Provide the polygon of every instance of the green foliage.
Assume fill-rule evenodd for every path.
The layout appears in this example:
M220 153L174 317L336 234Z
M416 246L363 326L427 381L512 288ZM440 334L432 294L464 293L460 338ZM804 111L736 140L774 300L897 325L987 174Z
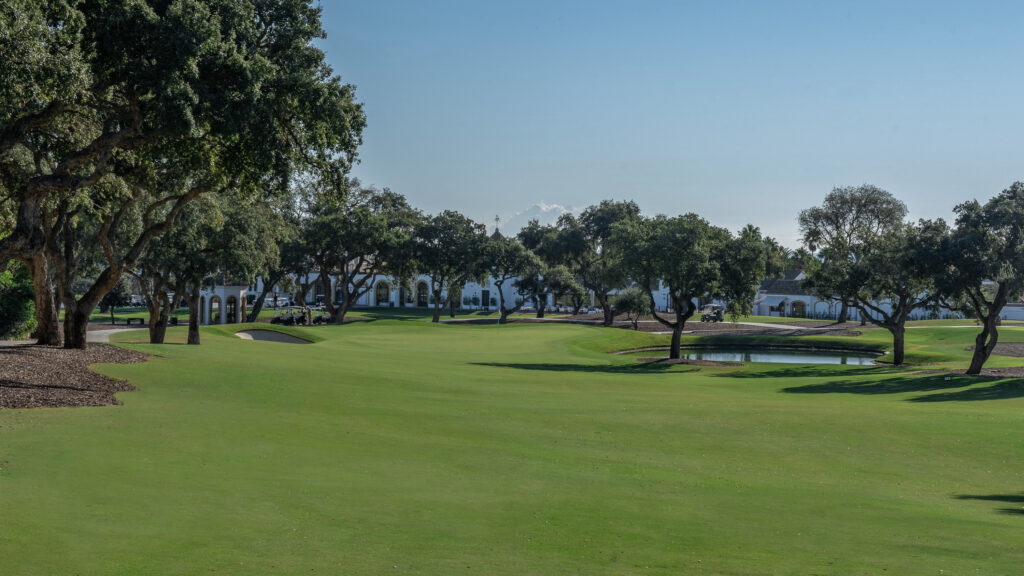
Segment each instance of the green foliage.
M736 237L727 229L713 226L694 213L670 218L662 215L618 227L616 233L616 251L631 255L624 263L630 275L645 291L653 303L653 287L659 282L666 287L670 303L678 318L677 322L684 322L697 310L697 302L700 298L725 300L732 314L748 314L759 283L765 274L765 248L757 228L748 225Z
M435 216L419 220L409 244L408 253L414 261L416 268L431 277L432 302L440 303L442 291L464 284L468 279L475 279L483 275L484 252L487 246L487 238L484 226L475 222L455 211L447 210Z
M187 204L206 194L244 204L248 198L288 195L296 172L314 172L324 179L339 182L355 160L366 118L352 88L333 75L315 41L323 36L319 7L304 0L198 0L167 2L160 0L102 0L74 3L44 0L35 6L19 1L12 11L0 9L0 30L12 30L12 36L0 35L0 61L15 67L0 94L0 155L4 158L1 189L18 216L16 229L0 240L0 253L25 259L44 250L52 263L60 297L72 323L65 325L66 346L84 346L84 318L121 277L135 267L153 239L175 224ZM70 287L83 277L95 280L80 295ZM22 54L25 40L38 43L39 48ZM31 70L37 62L52 79Z
M613 247L613 235L617 226L627 226L639 218L640 211L638 205L632 201L620 202L606 200L584 210L578 218L568 213L559 218L555 248L544 251L559 255L559 262L565 262L586 289L592 291L605 312L605 323L611 323L609 292L625 286L627 282L627 269L622 260L624 255Z
M999 312L1005 302L1018 300L1024 292L1024 182L1015 182L1012 186L984 204L974 201L964 203L956 207L956 226L945 245L944 261L947 265L937 277L944 294L964 302L964 306L983 318Z
M638 327L638 321L641 316L646 316L651 314L650 299L643 289L637 286L633 286L625 289L616 294L613 299L613 303L616 313L624 313L631 322L635 331Z
M550 266L565 264L567 255L566 248L562 243L559 227L553 225L541 226L535 218L517 233L518 240L541 259L544 263Z
M865 184L857 187L837 187L827 195L822 205L801 211L798 220L803 241L813 251L819 248L829 248L836 252L836 256L846 253L845 249L870 238L893 226L901 224L907 213L907 206L887 191L872 185Z
M783 272L788 268L790 251L785 247L780 244L773 238L769 237L765 237L763 243L765 251L765 263L766 267L765 274L767 278L781 277Z
M0 339L19 339L25 337L35 329L36 325L35 316L33 284L27 269L22 265L13 261L8 263L0 272Z
M131 294L131 283L128 276L121 278L115 286L100 300L99 304L101 311L106 312L111 308L122 307L130 304Z
M519 309L525 300L518 300L511 306L507 305L503 288L506 283L513 280L513 286L518 286L520 290L525 287L533 281L533 287L527 288L536 295L539 289L537 285L543 272L543 264L537 256L516 239L501 237L496 237L487 241L484 253L484 263L488 275L498 289L499 301L499 308L503 322L507 315ZM526 278L526 284L516 284L520 277Z
M976 339L974 359L968 373L978 374L998 341L997 320L1007 302L1018 301L1024 292L1024 182L1016 182L983 205L976 201L967 202L956 207L956 227L947 238L941 250L941 262L945 264L936 275L937 288L946 297L951 305L956 305L982 321L983 329Z
M907 213L905 204L886 191L874 186L866 184L856 187L846 187L836 188L826 196L822 205L801 211L798 220L803 242L813 252L818 251L822 257L823 265L807 271L809 279L806 285L820 298L826 299L837 296L845 300L853 297L858 289L856 276L851 273L851 265L855 263L864 243L885 232L901 225Z

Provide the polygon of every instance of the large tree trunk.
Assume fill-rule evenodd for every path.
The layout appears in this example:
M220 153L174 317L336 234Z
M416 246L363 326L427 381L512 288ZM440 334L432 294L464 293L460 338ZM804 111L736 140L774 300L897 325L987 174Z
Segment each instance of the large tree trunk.
M15 197L18 208L15 218L15 226L13 231L8 235L0 240L0 259L5 261L14 258L27 261L45 248L46 238L42 223L41 207L44 194L28 192L24 192Z
M160 344L164 343L166 328L166 320L167 316L165 308L156 290L150 294L146 294L146 303L149 314L148 326L150 342L152 344Z
M537 313L536 317L541 319L545 317L545 313L547 300L548 299L544 296L537 298Z
M846 323L848 318L848 303L846 299L841 299L841 306L839 316L837 319L837 323Z
M681 336L683 330L681 326L673 327L671 341L669 358L674 360L681 358Z
M499 318L498 323L503 324L507 323L507 318L510 312L510 311L506 309L505 302L505 298L503 290L503 280L502 283L495 283L499 298Z
M439 292L435 292L433 295L433 315L432 322L437 323L439 322L441 313L440 304L441 306L441 298Z
M306 296L308 292L312 286L312 283L308 281L308 274L306 274L306 282L299 282L298 290L295 295L294 300L295 305L304 307L306 304Z
M87 341L86 337L90 316L97 306L99 301L116 285L120 278L121 271L108 268L101 273L91 288L80 299L76 299L66 282L70 282L69 275L66 270L62 272L60 268L63 264L57 261L58 278L63 279L60 286L61 296L65 311L64 330L64 349L85 349Z
M350 308L343 302L341 306L337 307L334 313L331 317L331 322L334 323L340 324L344 323L345 318Z
M344 322L345 317L347 313L351 308L352 296L348 291L348 284L344 277L341 281L345 283L342 289L342 300L339 306L335 307L334 311L330 313L331 322L340 324Z
M607 294L596 297L603 311L603 326L612 326L614 322L614 312L612 308Z
M85 303L79 301L70 306L65 302L64 337L64 348L69 349L85 349L87 345L87 331L89 319L92 311L96 306L96 301Z
M983 328L976 338L974 350L971 363L966 373L969 375L979 375L984 364L991 354L998 340L998 335L997 322L999 318L997 314L992 314L984 318Z
M905 339L905 329L902 325L895 328L891 328L890 330L893 336L893 354L894 356L893 365L898 367L904 363L905 353L905 347L904 343Z
M324 303L325 309L329 317L333 317L336 312L336 307L334 303L333 293L329 274L321 273L320 278L321 286L324 292Z
M578 315L584 304L584 300L573 297L571 299L571 303L573 307L573 316Z
M187 342L188 345L200 345L199 320L200 312L198 308L199 296L198 297L199 289L187 290L185 297L189 312L189 320Z
M158 318L154 326L152 316L150 319L150 331L151 343L164 343L166 331L169 324L169 317L172 306L171 301L166 292L158 292L156 296L158 307ZM157 339L155 342L154 337Z
M53 284L48 261L44 252L37 252L27 262L33 282L34 292L35 312L37 327L32 336L39 345L47 345L56 346L61 344L60 328L58 322L58 315Z
M281 275L276 275L264 279L263 286L260 293L254 301L250 312L247 318L246 317L247 322L256 322L260 314L265 303L265 299L269 294L280 279Z

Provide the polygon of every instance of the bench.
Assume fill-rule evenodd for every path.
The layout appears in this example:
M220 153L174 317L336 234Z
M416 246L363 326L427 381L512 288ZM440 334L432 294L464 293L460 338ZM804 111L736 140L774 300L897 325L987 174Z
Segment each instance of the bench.
M134 322L138 321L139 325L143 325L147 323L146 322L144 318L126 318L125 322L127 326L131 326L133 322Z

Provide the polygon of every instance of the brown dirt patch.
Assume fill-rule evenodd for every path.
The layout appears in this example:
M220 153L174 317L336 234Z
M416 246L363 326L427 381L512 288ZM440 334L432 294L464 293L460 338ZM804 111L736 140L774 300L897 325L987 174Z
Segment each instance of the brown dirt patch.
M66 350L62 348L30 345L26 346L13 346L0 348L0 409L21 408L118 405L114 393L135 389L130 383L113 379L90 370L90 364L103 363L134 364L144 362L147 356L138 352L104 344L93 343L85 350Z
M685 331L700 334L726 332L754 335L807 335L858 336L862 333L850 324L840 324L830 321L775 323L773 328L732 323L727 320L719 323L704 323L693 319L686 323ZM580 314L580 315L564 317L557 320L575 323L601 325L604 318L599 314ZM642 317L638 323L638 330L646 332L665 332L669 329L651 317ZM632 325L624 314L615 316L614 327L632 329ZM795 328L820 328L812 331L791 330ZM856 328L860 328L859 324L853 324Z
M1004 368L985 369L983 368L980 376L994 378L1024 378L1024 367L1002 367Z
M981 374L973 376L977 378L1024 378L1024 367L1002 367L1004 368L982 369ZM923 375L942 374L960 376L965 376L964 369L952 370L954 369L930 369L915 372L914 375Z
M993 354L1014 357L1024 357L1024 343L997 343L993 350ZM969 346L968 350L974 351L974 346Z

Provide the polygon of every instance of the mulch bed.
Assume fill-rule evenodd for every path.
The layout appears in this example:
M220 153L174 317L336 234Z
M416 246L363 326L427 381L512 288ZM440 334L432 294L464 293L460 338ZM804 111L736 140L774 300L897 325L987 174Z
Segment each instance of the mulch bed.
M1024 357L1024 343L997 343L993 350L993 354L998 355L1014 357ZM965 349L970 351L974 350L975 346L970 346Z
M732 323L728 321L717 323L700 322L699 319L687 321L684 332L696 335L708 335L714 333L730 333L746 335L786 335L804 336L811 335L855 337L861 335L859 323L838 324L828 321L791 323L777 323L778 328L772 328ZM582 314L555 320L584 324L601 325L603 319L600 314L590 315ZM647 318L639 321L637 329L644 332L668 332L668 328L653 319ZM632 329L632 324L627 320L625 315L617 315L613 327ZM793 330L792 327L817 328L829 328L812 330Z
M86 350L66 350L62 348L30 345L4 347L0 348L0 409L21 408L119 405L114 393L128 391L135 389L129 382L112 379L88 369L91 364L102 363L134 364L144 362L147 355L138 352L104 344L91 343Z
M984 368L982 370L981 376L997 378L1024 378L1024 367L1005 367L1001 368L988 369Z
M990 379L993 378L1024 378L1024 367L1005 367L1001 368L983 368L980 374L973 377ZM938 368L936 369L921 370L913 373L917 375L927 375L940 374L954 376L966 376L964 369L955 370L946 368Z

